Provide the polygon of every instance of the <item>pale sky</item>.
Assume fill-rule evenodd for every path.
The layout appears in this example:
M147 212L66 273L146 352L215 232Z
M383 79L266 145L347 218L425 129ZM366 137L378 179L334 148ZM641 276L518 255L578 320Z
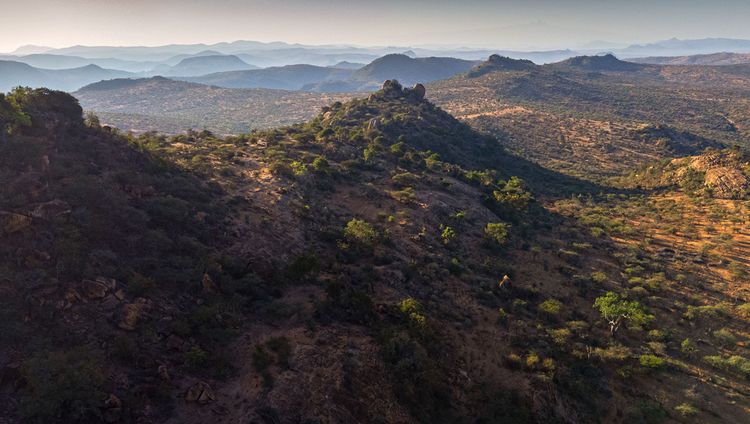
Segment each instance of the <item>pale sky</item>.
M238 40L281 41L309 44L341 44L410 46L440 44L516 49L576 47L587 42L601 40L625 43L639 43L675 37L682 38L725 37L750 39L750 0L399 0L210 0L0 0L0 51L10 51L21 45L32 44L61 47L79 44L90 45L160 45L174 43L209 43Z

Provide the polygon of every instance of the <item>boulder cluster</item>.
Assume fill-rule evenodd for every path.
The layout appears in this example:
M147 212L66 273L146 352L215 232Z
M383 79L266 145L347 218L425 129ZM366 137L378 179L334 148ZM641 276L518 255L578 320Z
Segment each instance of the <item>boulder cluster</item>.
M397 80L394 79L390 80L386 80L383 84L381 90L371 96L371 98L381 96L379 97L392 98L405 98L410 100L419 101L423 100L426 93L426 89L423 84L417 83L411 88L404 88Z

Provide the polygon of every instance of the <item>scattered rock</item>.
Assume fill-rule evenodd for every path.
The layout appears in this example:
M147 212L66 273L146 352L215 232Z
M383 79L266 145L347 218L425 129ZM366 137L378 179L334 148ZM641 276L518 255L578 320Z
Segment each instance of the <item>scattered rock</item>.
M101 299L105 297L109 289L108 285L103 282L96 280L83 280L81 290L85 298L90 299Z
M208 273L204 273L202 281L202 287L204 292L209 293L215 293L219 291L219 287L218 286L211 277Z
M111 311L118 307L120 303L120 302L115 296L112 295L106 296L100 305L104 310Z
M114 295L117 299L121 301L125 299L126 295L124 291L121 288L114 293Z
M164 381L169 381L170 377L167 366L164 364L162 364L158 366L158 368L157 373L160 379Z
M167 337L166 344L168 349L174 351L181 351L185 345L185 341L177 335L172 334Z
M71 213L71 206L66 202L59 199L56 199L37 206L31 213L31 217L48 220Z
M32 222L32 218L28 216L20 214L9 212L0 211L0 234L7 235L19 232L30 226Z
M208 383L201 381L189 388L184 399L189 402L196 402L200 404L206 404L211 402L215 400L216 398L214 391Z
M77 290L70 288L65 292L64 296L65 300L71 303L71 304L74 303L78 302L82 300L82 296L81 295Z
M501 289L510 289L512 288L512 284L511 280L508 275L504 275L501 281L499 282L498 287Z
M381 124L381 120L378 118L373 118L368 121L367 130L370 131L380 129Z
M133 303L127 304L122 307L118 324L119 328L127 331L131 331L135 330L136 326L142 315L147 305L147 301L143 298L139 298Z
M120 421L122 414L122 403L120 399L114 394L110 394L106 400L105 400L103 417L105 422L112 423Z

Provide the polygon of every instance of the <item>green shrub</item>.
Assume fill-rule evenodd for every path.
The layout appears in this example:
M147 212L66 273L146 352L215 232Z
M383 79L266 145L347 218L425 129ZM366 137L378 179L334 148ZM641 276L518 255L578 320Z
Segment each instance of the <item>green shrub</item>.
M647 334L647 336L650 340L657 341L663 341L667 339L667 335L664 331L656 329L652 329L654 330L650 330Z
M687 310L684 315L687 320L694 320L700 318L707 319L715 319L729 314L729 310L727 306L722 304L717 305L689 306Z
M485 234L489 239L493 241L499 245L504 245L507 241L510 225L505 223L488 223L485 228Z
M104 395L101 389L104 379L100 357L82 348L67 352L47 352L37 353L24 363L23 372L27 383L22 392L21 410L24 417L31 422L65 422L93 420L99 418Z
M736 307L736 310L739 316L746 319L750 319L750 303L745 303Z
M595 272L591 273L591 280L596 283L601 284L602 284L608 281L608 278L606 274L602 272Z
M664 368L666 362L664 359L654 355L646 354L640 356L639 361L640 365L646 368L654 370L660 370Z
M420 326L426 325L426 317L423 312L421 304L415 299L410 297L402 300L399 304L399 310L415 323Z
M693 344L690 338L686 338L681 342L680 347L681 352L687 354L691 354L696 351L696 349Z
M738 355L734 355L727 358L717 355L713 356L705 356L703 359L706 363L716 368L731 371L737 372L747 378L750 377L750 360Z
M686 417L690 417L698 414L699 410L695 407L688 403L682 403L674 407L676 412L678 412L681 416Z
M450 244L456 239L457 235L456 231L452 228L453 227L441 225L442 232L441 233L441 239L444 245L448 245Z
M606 347L608 348L595 348L593 352L594 355L604 361L623 361L631 357L631 350L627 347L620 344L616 344Z
M207 365L209 361L209 357L208 352L205 351L198 346L194 346L184 354L185 365L190 368L194 370L198 370L203 368Z
M363 245L370 246L376 242L378 238L378 233L370 224L363 220L353 219L346 224L344 231L344 236L350 241L359 243Z
M556 315L554 316L560 315L563 309L563 303L556 299L547 299L539 305L539 310L547 314L552 315Z
M318 156L312 161L312 166L315 172L322 173L326 173L330 171L330 165L326 158L322 156Z
M717 330L712 333L713 337L717 339L720 345L724 347L734 346L737 342L737 338L732 332L732 331L727 328L723 328L718 330Z

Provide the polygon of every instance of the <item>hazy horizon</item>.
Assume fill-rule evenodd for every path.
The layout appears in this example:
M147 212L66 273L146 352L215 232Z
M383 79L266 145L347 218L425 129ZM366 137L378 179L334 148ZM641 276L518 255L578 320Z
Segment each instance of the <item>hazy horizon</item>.
M4 24L0 29L0 52L10 52L23 45L36 45L58 48L76 45L151 46L174 44L210 44L237 40L276 41L314 45L409 46L437 45L503 49L550 49L583 47L590 43L603 41L618 44L635 44L673 38L688 39L712 37L719 38L750 38L750 27L746 25L746 18L750 13L750 3L739 0L712 1L694 0L635 0L627 2L608 0L545 0L511 1L467 0L458 4L444 0L383 1L376 3L361 0L283 1L253 0L149 0L116 1L74 0L62 2L54 0L2 0Z

